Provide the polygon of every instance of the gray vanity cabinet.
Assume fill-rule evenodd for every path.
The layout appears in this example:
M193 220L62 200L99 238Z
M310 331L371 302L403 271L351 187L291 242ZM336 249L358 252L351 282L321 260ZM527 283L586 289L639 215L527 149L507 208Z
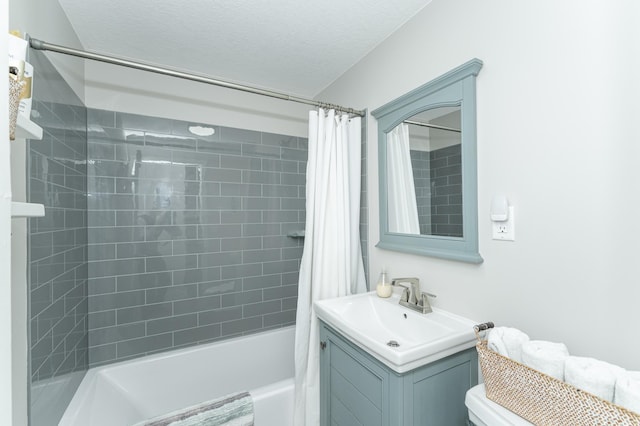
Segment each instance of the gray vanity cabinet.
M471 348L402 374L395 372L356 346L330 327L321 322L320 329L320 426L405 426L409 425L432 426L461 426L469 424L464 400L466 391L478 383L477 354L475 348Z

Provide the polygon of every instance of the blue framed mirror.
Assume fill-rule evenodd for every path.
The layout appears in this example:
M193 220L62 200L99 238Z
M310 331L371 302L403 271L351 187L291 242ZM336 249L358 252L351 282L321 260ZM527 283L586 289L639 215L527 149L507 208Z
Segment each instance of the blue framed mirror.
M476 106L476 78L482 66L482 60L472 59L466 63L371 112L378 122L380 227L380 242L375 246L385 249L472 263L483 262L478 248L477 175Z

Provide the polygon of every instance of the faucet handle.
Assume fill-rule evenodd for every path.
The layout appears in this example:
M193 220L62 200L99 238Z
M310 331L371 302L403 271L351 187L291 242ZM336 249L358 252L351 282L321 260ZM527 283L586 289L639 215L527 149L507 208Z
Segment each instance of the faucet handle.
M426 292L421 292L420 296L418 299L417 305L420 307L423 314L429 313L433 312L431 305L429 301L429 297L436 298L437 296L433 294Z

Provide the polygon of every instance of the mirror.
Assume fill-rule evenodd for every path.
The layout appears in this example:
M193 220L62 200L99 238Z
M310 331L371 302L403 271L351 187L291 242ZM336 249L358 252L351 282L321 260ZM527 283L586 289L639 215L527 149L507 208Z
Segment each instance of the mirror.
M474 59L424 85L373 111L372 115L378 120L380 215L380 248L481 264L483 260L478 251L477 218L476 133L475 78L483 65L480 60Z
M460 105L453 107L438 107L417 114L405 120L387 134L387 215L389 232L398 233L463 237L462 216L461 154Z

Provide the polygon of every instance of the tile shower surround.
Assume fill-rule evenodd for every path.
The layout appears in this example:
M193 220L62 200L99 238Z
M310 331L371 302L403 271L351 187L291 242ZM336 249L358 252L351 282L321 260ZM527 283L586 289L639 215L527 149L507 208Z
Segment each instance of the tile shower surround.
M209 137L196 137L188 131L189 122L88 109L89 297L89 328L90 362L92 366L233 336L289 325L295 322L298 276L303 240L287 237L290 232L304 229L307 140L303 138L214 126L215 134Z
M29 57L35 68L34 121L44 129L43 141L29 141L27 155L27 201L45 204L45 217L28 220L28 243L29 363L31 374L31 420L34 425L57 422L90 364L97 365L169 349L292 324L295 314L298 267L302 243L282 236L290 226L298 230L304 222L305 139L220 127L212 138L195 138L185 131L188 123L98 110L88 111L42 52L32 51ZM362 141L361 241L366 273L368 269L367 242L368 216L366 178L366 137ZM87 153L87 127L92 138ZM362 120L362 134L366 136L366 119ZM92 246L88 253L88 223ZM137 163L137 173L126 168ZM87 177L87 157L92 175ZM94 310L89 311L89 293ZM87 196L93 210L88 213ZM263 276L254 275L261 266Z
M33 111L38 111L32 119L43 128L43 140L28 141L28 201L45 205L45 217L29 219L28 229L30 359L31 380L33 384L44 380L74 372L82 372L88 368L87 234L86 165L86 109L70 88L41 53L32 51L31 60L36 71L35 79L41 89L34 92ZM39 100L45 86L56 86L56 99L67 98L72 99L71 103L53 103Z

